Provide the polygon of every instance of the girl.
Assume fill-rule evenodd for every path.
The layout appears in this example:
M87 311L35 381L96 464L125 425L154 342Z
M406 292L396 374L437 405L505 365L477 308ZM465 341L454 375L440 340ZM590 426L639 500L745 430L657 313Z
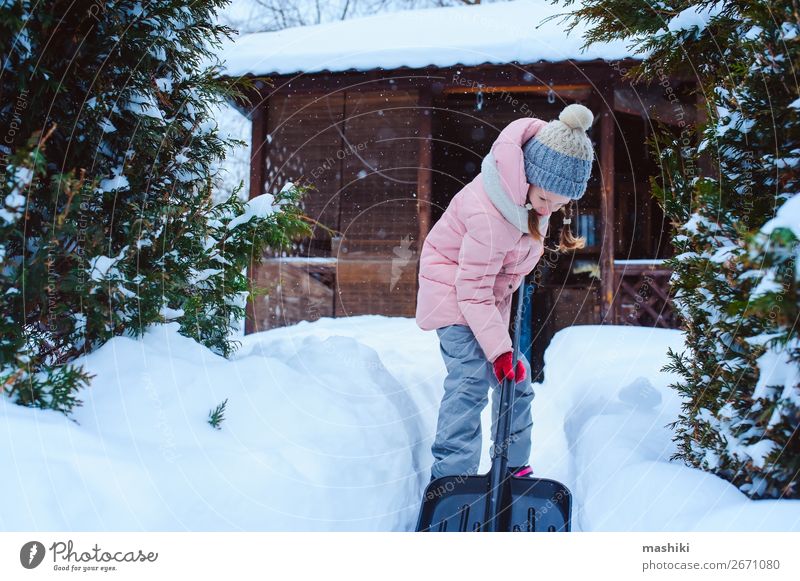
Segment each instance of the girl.
M592 167L593 147L585 131L593 124L593 112L578 103L564 107L557 120L548 122L535 118L518 118L503 129L482 162L480 173L453 197L445 212L426 237L420 256L416 322L422 330L436 330L447 371L432 451L434 457L431 480L447 475L477 475L481 451L480 413L488 401L488 388L492 387L492 439L495 435L501 381L505 378L514 379L515 399L511 414L511 433L507 462L514 476L529 476L532 421L530 407L534 395L529 362L521 353L515 370L511 369L512 358L509 328L512 295L524 276L531 272L543 254L550 213L560 209L565 215L558 251L564 252L585 246L584 238L575 238L570 231L571 202L583 197Z

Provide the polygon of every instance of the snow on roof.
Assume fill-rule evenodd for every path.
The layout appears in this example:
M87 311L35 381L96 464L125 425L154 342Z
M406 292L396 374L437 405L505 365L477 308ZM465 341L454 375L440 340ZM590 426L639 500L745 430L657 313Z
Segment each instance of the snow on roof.
M230 76L305 73L324 71L391 69L402 67L418 68L428 66L478 65L484 63L532 63L542 60L548 61L638 58L622 41L594 44L585 51L580 51L584 26L579 24L568 33L566 16L555 17L542 25L542 20L548 16L569 12L565 8L549 4L547 0L517 0L517 1L468 6L420 9L377 14L372 16L271 32L249 34L226 42L220 56L227 63L222 73Z

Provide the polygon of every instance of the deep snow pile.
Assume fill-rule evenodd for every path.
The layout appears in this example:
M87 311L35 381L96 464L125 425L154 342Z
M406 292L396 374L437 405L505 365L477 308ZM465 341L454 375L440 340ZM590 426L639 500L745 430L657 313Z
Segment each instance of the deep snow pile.
M432 458L430 452L445 371L435 333L419 331L412 318L363 316L306 322L245 337L241 349L228 361L177 333L175 324L154 326L142 340L115 338L85 359L86 368L96 376L72 422L58 413L19 407L0 398L0 427L7 445L0 448L0 463L7 468L0 489L0 529L18 530L413 530ZM670 377L659 372L668 345L680 349L681 337L677 331L608 326L581 326L558 332L546 354L546 383L535 385L533 463L537 475L563 481L575 494L574 530L797 530L800 526L800 501L750 501L725 481L667 460L674 449L666 425L677 413L679 402L667 387ZM227 398L225 417L218 431L208 425L208 412ZM483 471L488 469L488 406L484 411Z

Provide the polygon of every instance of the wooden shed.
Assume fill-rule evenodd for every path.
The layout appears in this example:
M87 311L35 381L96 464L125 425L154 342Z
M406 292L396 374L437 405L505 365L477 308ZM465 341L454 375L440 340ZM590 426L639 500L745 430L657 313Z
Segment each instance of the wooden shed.
M636 87L620 80L621 72L636 62L622 45L604 45L582 54L578 27L568 36L557 22L537 23L556 9L542 0L404 12L243 37L226 51L228 76L267 76L249 107L239 106L252 120L251 196L278 189L287 181L305 181L316 189L304 200L306 214L320 224L290 253L271 253L253 262L251 276L254 286L267 291L251 303L248 333L319 318L369 314L415 317L418 255L426 235L454 195L480 171L480 161L504 126L522 115L551 120L569 103L583 103L596 114L590 133L597 155L587 192L572 223L587 240L587 248L564 256L546 253L528 281L537 283L531 309L526 311L525 348L536 363L554 332L569 325L611 323L673 327L668 285L669 271L660 264L670 253L668 224L649 192L648 178L660 170L647 156L646 140L657 121L680 133L694 123L699 109L692 94L692 79L669 78L656 85ZM561 225L555 214L550 233L557 233Z

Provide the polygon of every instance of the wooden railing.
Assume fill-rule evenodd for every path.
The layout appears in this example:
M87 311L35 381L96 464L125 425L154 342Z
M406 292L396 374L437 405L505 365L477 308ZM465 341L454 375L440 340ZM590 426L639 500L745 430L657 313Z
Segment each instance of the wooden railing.
M663 260L614 260L613 305L614 324L669 328L677 328L677 323L672 302L670 298L669 281L672 270L663 266Z

